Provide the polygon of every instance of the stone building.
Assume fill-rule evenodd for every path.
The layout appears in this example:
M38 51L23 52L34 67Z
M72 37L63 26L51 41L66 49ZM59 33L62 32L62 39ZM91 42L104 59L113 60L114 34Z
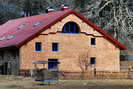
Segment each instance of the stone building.
M39 15L35 16L27 17L11 20L4 24L0 27L0 73L3 74L19 74L20 71L29 70L34 68L33 64L32 63L36 61L49 61L48 63L48 67L49 69L56 68L58 67L60 70L68 72L77 72L81 71L77 63L78 58L81 52L83 52L87 50L91 56L88 62L88 67L90 68L95 65L96 70L99 71L110 71L119 72L120 70L120 50L125 50L126 48L123 44L119 42L102 29L94 24L79 13L77 11L67 8L63 8L59 11L50 11L46 14ZM61 63L57 66L57 62Z

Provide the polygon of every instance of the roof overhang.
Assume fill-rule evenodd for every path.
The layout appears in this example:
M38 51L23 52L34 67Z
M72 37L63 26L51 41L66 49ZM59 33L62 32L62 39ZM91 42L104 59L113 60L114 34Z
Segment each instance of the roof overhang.
M12 50L19 49L15 46L11 46L7 47L4 47L0 48L0 52L2 50Z

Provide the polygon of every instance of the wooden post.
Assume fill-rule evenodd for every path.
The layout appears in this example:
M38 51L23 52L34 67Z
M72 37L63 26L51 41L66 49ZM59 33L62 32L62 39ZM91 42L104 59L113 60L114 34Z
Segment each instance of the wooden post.
M132 67L133 66L129 66L128 71L128 76L127 74L129 80L130 78L131 80L131 72L130 74Z

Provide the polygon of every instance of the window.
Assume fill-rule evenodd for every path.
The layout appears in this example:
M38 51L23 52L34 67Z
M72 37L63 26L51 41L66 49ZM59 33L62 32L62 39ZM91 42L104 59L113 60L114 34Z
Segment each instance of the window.
M36 27L44 23L41 21L36 22L34 25L33 23L33 27Z
M96 63L96 58L95 57L91 57L90 59L90 63L91 65L95 65Z
M6 37L4 36L2 37L0 37L0 41L6 40Z
M52 51L58 51L59 50L58 47L58 43L52 43Z
M42 51L42 43L40 42L36 42L35 45L35 51Z
M59 65L58 59L48 59L48 69L58 69L58 63Z
M96 39L95 38L91 38L91 45L96 45Z
M15 35L10 35L6 37L6 40L9 40L15 38Z
M62 33L79 33L80 32L79 29L78 25L74 22L69 22L65 24L63 28Z
M17 29L20 30L26 27L28 24L22 24L18 26Z
M15 38L16 35L13 34L11 35L0 37L0 41L7 40L9 40Z

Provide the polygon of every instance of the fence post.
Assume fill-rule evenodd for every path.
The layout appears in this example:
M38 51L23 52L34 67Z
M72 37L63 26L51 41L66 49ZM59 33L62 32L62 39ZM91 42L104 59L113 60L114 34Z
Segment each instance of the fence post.
M94 66L94 78L96 78L96 68Z
M128 79L131 79L132 77L131 72L130 74L132 67L133 66L129 66L128 71L128 75L127 73Z
M93 66L93 79L97 78L96 77L96 69L94 64Z

